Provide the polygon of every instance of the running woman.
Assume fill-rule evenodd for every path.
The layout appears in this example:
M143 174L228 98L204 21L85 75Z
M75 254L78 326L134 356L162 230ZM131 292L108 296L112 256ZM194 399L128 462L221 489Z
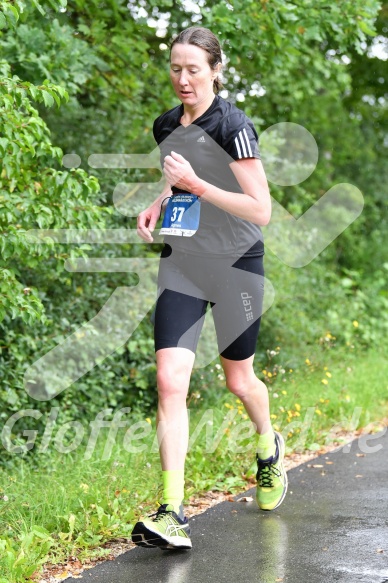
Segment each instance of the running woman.
M165 235L158 276L158 295L154 318L154 330L157 372L158 406L156 422L162 470L163 501L155 513L138 521L132 532L132 541L142 547L169 549L192 549L188 519L184 515L184 466L188 445L189 431L186 401L197 345L206 310L211 307L217 336L218 350L228 389L241 400L258 434L256 451L257 471L256 499L260 509L270 511L281 505L287 490L287 477L284 468L284 439L271 426L267 386L254 374L253 362L260 324L263 296L263 239L260 225L268 224L271 212L270 194L257 145L258 135L251 120L239 109L219 95L222 54L218 38L204 27L191 27L182 31L173 41L170 48L170 76L173 88L181 104L159 116L153 123L154 137L160 149L165 185L161 195L138 216L137 233L146 242L153 242L152 231L164 210L161 234Z

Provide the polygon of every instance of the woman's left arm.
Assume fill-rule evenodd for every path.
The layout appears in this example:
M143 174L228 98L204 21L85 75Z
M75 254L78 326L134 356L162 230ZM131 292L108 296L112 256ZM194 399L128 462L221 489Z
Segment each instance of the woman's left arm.
M271 199L268 184L261 161L256 158L245 158L234 161L229 165L244 193L231 192L221 189L198 177L187 160L173 151L170 156L165 157L164 172L166 177L170 184L191 192L229 213L258 225L263 226L268 224L271 216Z

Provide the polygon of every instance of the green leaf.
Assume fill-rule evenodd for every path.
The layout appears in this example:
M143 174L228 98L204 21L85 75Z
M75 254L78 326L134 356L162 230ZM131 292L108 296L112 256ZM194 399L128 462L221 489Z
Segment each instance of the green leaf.
M86 35L90 35L90 29L87 25L83 24L79 24L78 26L78 30Z
M9 141L7 138L0 138L0 145L3 150L3 154L4 154L8 145Z
M10 11L11 9L12 15L13 13L14 21L12 18L14 25L19 19L19 13L16 7L15 7L11 5L8 7Z
M42 16L45 16L46 14L46 13L43 8L38 1L39 0L32 0L32 2L37 9L38 9Z
M30 93L32 98L36 101L37 95L38 90L36 86L32 84L29 84L28 89Z
M375 31L369 27L367 23L363 21L360 21L359 23L359 27L364 33L373 37L377 35L376 31Z
M56 92L57 91L55 91L51 89L47 89L47 90L53 98L57 104L58 107L60 107L60 103L61 105L60 99Z
M32 531L37 537L42 538L51 538L51 536L49 532L43 527L38 525L34 525L32 528Z
M51 107L54 103L54 99L53 99L52 95L45 90L41 90L41 94L43 97L44 102L47 107Z

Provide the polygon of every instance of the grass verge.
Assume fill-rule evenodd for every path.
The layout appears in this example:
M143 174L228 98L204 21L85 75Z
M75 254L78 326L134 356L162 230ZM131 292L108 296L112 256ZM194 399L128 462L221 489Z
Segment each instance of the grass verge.
M109 553L109 549L102 549L101 545L112 538L129 537L134 523L140 515L154 511L162 496L159 455L154 428L154 419L125 419L125 427L104 427L94 434L95 426L88 424L82 444L67 453L74 441L74 427L59 427L45 453L30 451L22 457L16 457L10 471L0 473L0 583L20 583L36 577L45 562L60 563L70 556L76 556L80 561ZM388 364L380 351L356 352L349 347L337 350L317 350L296 363L296 369L281 362L281 351L276 348L270 352L267 366L257 371L269 388L273 424L287 438L287 452L313 450L338 442L341 433L376 422L388 414L387 385ZM187 502L190 497L211 490L238 492L243 490L254 469L255 438L241 402L225 389L221 369L215 364L203 374L198 372L195 387L191 392L188 402L190 414L190 441L186 467L185 493Z

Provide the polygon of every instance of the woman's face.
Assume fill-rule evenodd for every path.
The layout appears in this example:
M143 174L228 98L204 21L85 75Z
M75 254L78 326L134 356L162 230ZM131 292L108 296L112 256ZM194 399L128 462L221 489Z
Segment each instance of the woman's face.
M196 106L209 99L210 95L214 94L213 89L213 80L216 74L210 67L207 60L207 52L198 46L187 44L181 44L177 43L172 47L170 65L170 77L175 92L178 98L185 104L192 106Z

